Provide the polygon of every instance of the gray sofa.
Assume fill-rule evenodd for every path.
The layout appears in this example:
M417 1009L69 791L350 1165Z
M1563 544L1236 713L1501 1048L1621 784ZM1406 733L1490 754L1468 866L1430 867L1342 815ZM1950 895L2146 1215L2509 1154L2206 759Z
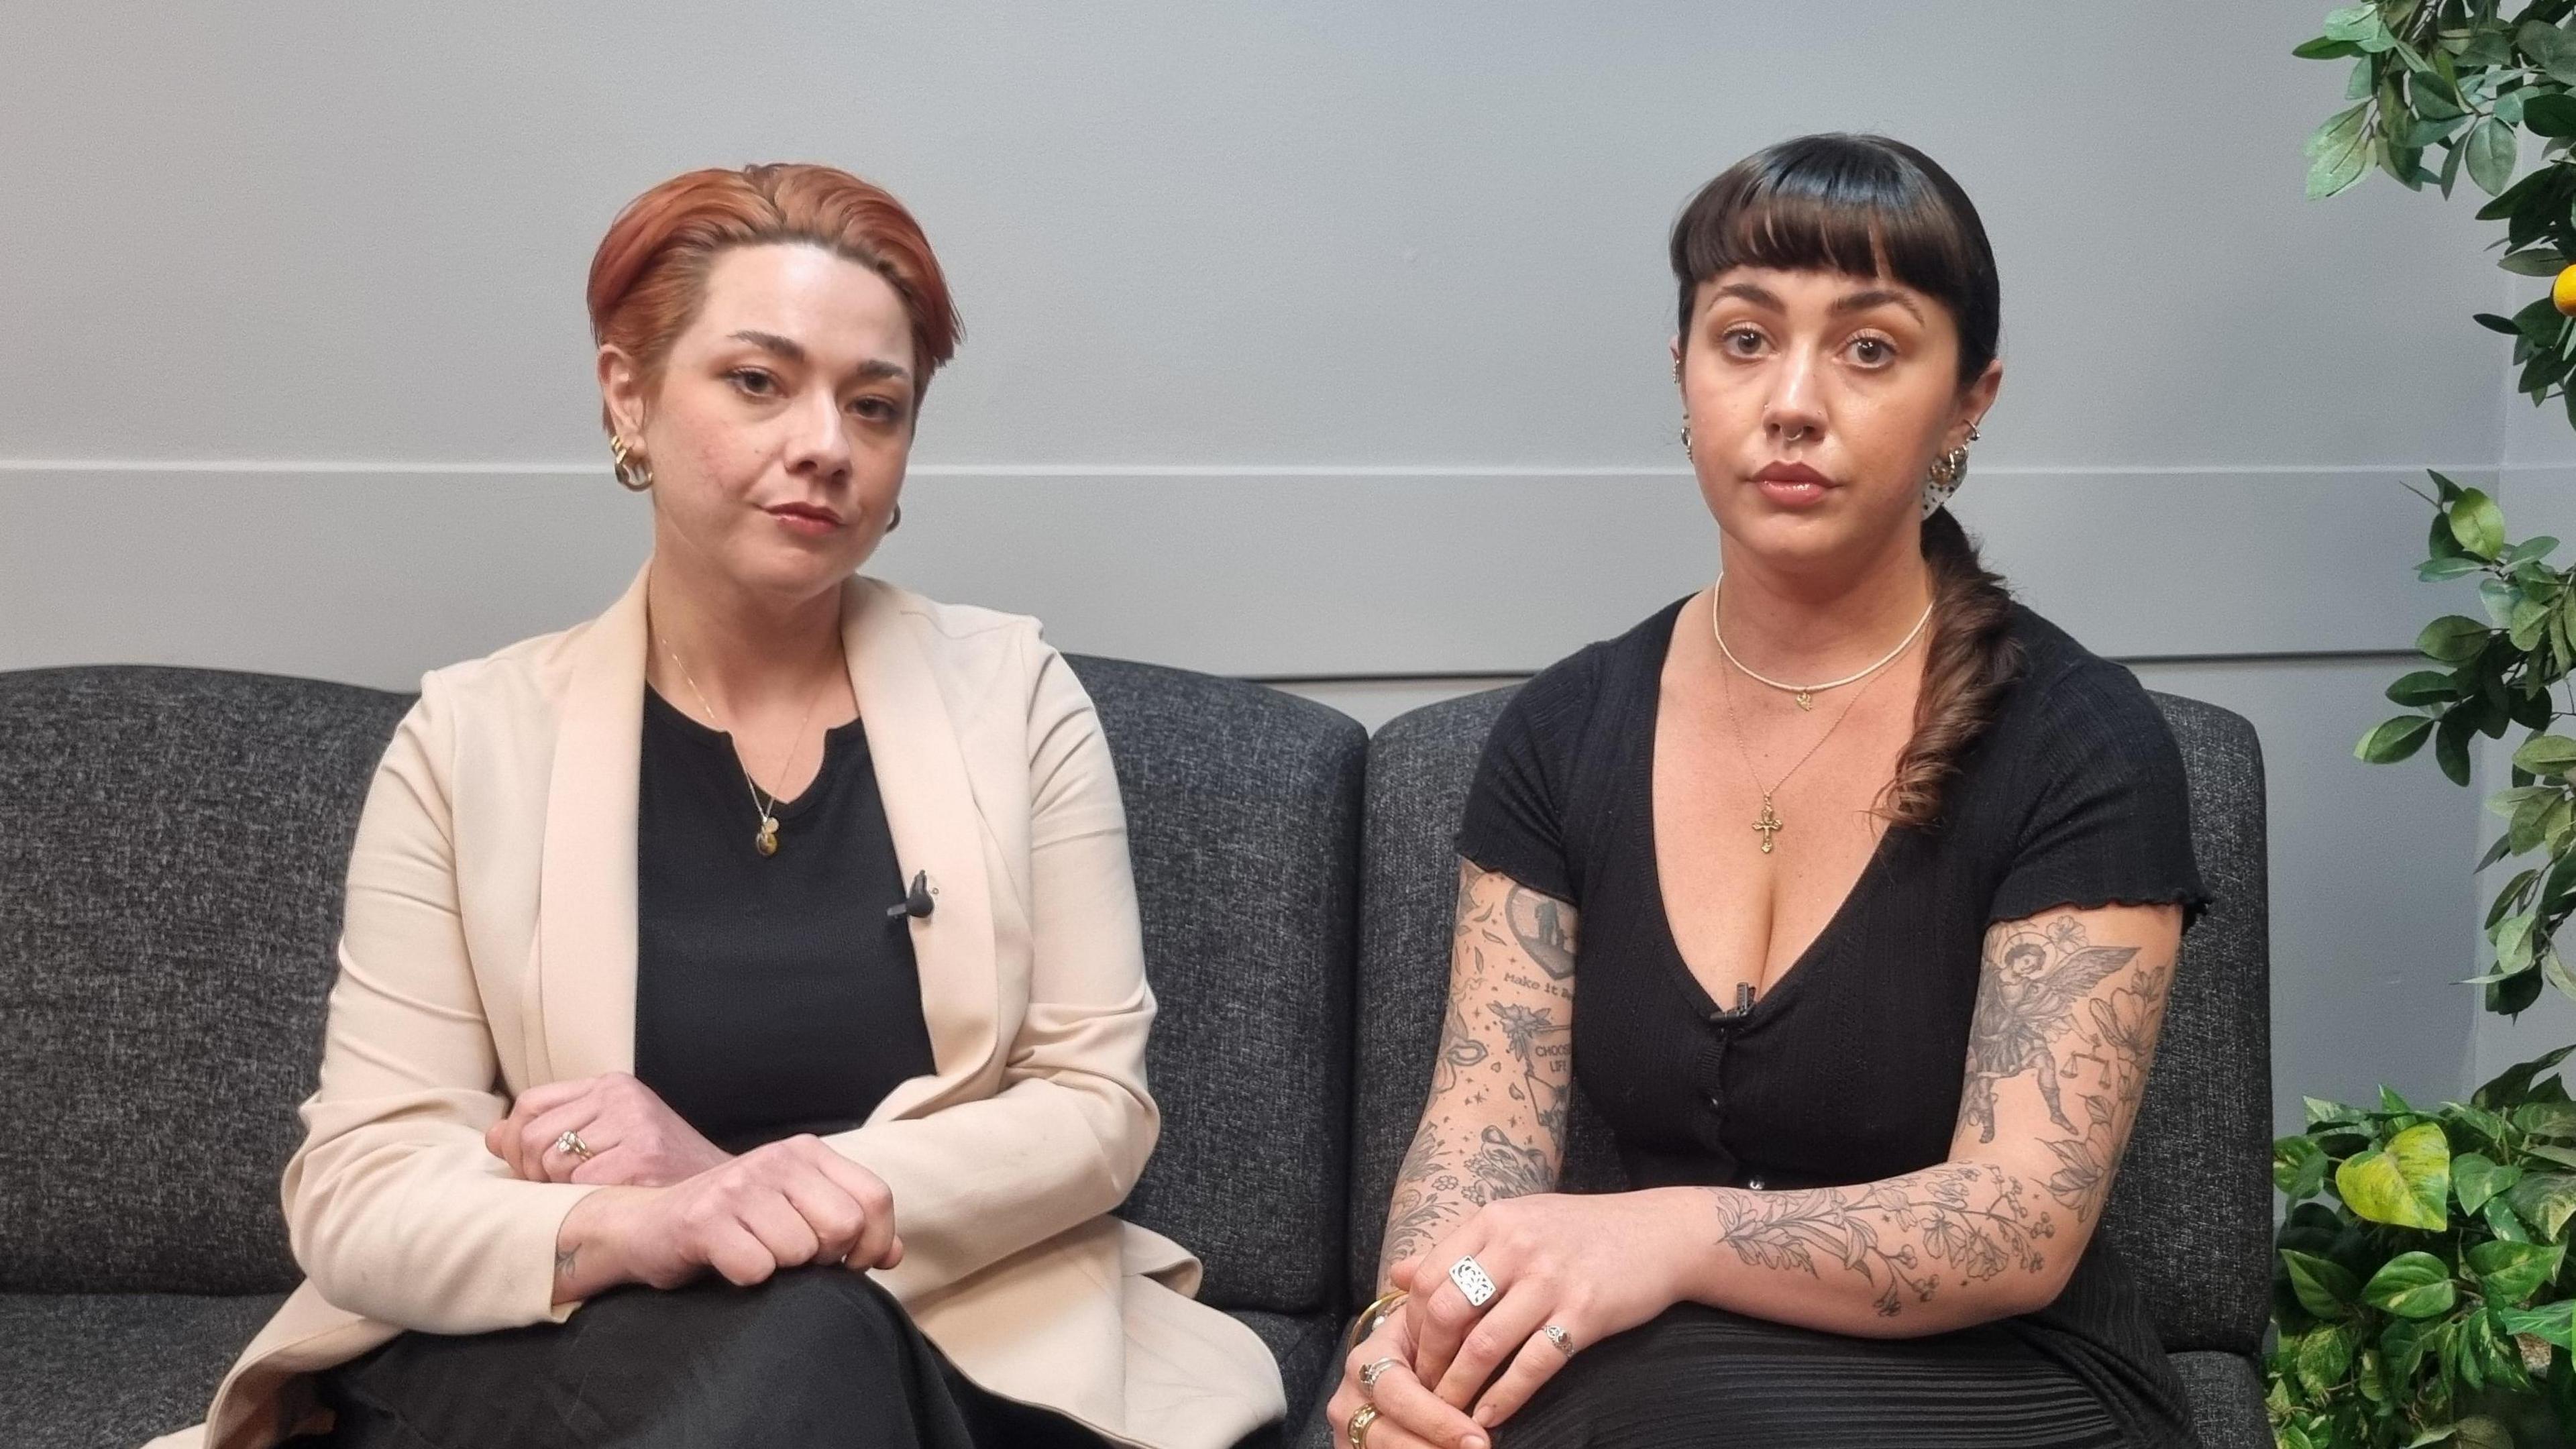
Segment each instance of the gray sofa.
M0 673L0 1121L0 1447L128 1446L197 1417L223 1368L295 1279L275 1195L314 1069L346 855L364 785L407 697L311 681L196 670L102 667ZM1341 1320L1369 1286L1388 1183L1428 1079L1452 892L1448 835L1501 691L1407 714L1371 738L1337 712L1251 685L1117 660L1074 660L1104 719L1128 804L1150 970L1163 1007L1150 1062L1165 1138L1124 1212L1192 1246L1207 1263L1204 1297L1252 1325L1281 1361L1293 1414L1276 1439L1318 1446ZM2212 1449L2268 1444L2255 1367L2269 1284L2267 985L2261 766L2250 726L2191 700L2162 699L2191 769L2200 861L2219 900L2187 946L2155 1074L2106 1229L2140 1278ZM1572 1174L1583 1187L1617 1185L1598 1126L1578 1125Z

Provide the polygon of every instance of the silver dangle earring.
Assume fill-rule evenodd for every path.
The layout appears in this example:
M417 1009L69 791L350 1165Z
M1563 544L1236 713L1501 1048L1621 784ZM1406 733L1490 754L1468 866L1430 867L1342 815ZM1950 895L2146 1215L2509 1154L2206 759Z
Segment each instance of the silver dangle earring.
M1680 426L1679 435L1680 444L1686 456L1692 456L1693 439L1689 420L1686 414Z
M1969 454L1967 444L1975 442L1980 436L1976 426L1972 424L1962 445L1950 450L1934 461L1921 492L1922 516L1928 518L1947 504L1963 484L1966 474Z
M631 449L622 437L613 436L611 442L613 475L618 483L630 492L647 492L654 486L654 478L651 468L640 449Z

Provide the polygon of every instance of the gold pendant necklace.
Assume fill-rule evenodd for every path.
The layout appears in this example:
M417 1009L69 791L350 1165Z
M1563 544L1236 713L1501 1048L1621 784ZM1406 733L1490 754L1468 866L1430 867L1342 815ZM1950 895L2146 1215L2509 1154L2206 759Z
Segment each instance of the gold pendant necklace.
M1812 711L1814 694L1869 679L1905 653L1922 634L1931 620L1934 606L1930 601L1916 624L1895 649L1864 669L1838 679L1812 684L1802 685L1776 680L1752 670L1733 654L1724 638L1719 621L1719 606L1723 577L1722 571L1712 586L1710 609L1712 635L1719 650L1729 664L1754 680L1776 690L1790 693L1801 711Z
M736 749L736 760L752 798L758 818L753 849L764 858L775 856L780 847L779 824L776 814L778 796L763 792ZM701 706L720 730L724 729L723 719L699 687L667 638L662 638L664 650ZM782 779L796 757L803 734L829 685L829 680L817 689L789 744L789 753L780 763L778 774Z
M1763 789L1733 702L1731 672L1721 669L1721 685L1731 731L1750 778L1761 795L1761 810L1749 828L1761 835L1760 851L1765 854L1775 853L1777 836L1787 828L1787 821L1776 811L1775 794L1822 748L1867 693L1866 683L1834 721L1782 776L1769 787ZM1873 683L1877 672L1896 657L1892 655L1856 678ZM1802 710L1812 707L1804 692L1800 692L1798 701ZM1729 653L1724 654L1728 663L1738 670L1744 669ZM1710 607L1714 621L1716 598L1713 589ZM1908 637L1907 646L1920 634L1920 626L1915 635ZM1726 650L1721 636L1718 641L1722 654ZM1814 688L1831 688L1835 685L1819 685Z

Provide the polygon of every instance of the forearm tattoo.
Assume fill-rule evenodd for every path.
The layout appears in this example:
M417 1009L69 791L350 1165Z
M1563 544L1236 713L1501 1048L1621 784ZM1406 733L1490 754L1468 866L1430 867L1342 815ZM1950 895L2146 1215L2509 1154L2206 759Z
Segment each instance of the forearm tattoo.
M1424 1251L1473 1208L1505 1198L1553 1190L1562 1159L1572 1086L1571 1013L1577 924L1571 907L1470 867L1463 872L1455 910L1453 983L1422 1121L1397 1174L1380 1269Z
M2099 985L2137 959L2138 947L2091 945L2080 918L2071 914L1989 935L1971 1032L1960 1121L1977 1128L1980 1143L1995 1140L1998 1085L2027 1075L2036 1087L2056 1131L2039 1139L2060 1165L2042 1186L2082 1224L2098 1210L2107 1194L2125 1134L2143 1091L2171 977L2172 960L2153 961L2107 995L2092 995Z
M2011 1272L2044 1273L2047 1261L2040 1244L2056 1234L2049 1213L2032 1209L2019 1176L1984 1164L1945 1164L1884 1181L1846 1187L1780 1192L1711 1189L1720 1219L1720 1241L1748 1265L1821 1277L1819 1260L1839 1265L1866 1281L1881 1317L1898 1317L1908 1302L1929 1303L1948 1282L1981 1283Z

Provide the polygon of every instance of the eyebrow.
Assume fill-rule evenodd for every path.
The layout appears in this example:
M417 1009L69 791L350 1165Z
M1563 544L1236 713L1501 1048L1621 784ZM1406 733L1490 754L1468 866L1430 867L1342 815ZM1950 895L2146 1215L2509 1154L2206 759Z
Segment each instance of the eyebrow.
M731 334L731 339L751 344L795 364L802 365L808 362L808 353L802 345L789 338L758 330L744 330ZM911 377L909 369L886 360L872 358L861 363L854 371L860 380L897 379L909 381Z
M1870 288L1844 295L1833 302L1829 310L1837 316L1885 305L1897 305L1920 321L1923 313L1904 292L1886 288ZM1775 311L1786 311L1785 305L1776 294L1755 284L1740 282L1721 285L1712 293L1712 297L1735 297Z

